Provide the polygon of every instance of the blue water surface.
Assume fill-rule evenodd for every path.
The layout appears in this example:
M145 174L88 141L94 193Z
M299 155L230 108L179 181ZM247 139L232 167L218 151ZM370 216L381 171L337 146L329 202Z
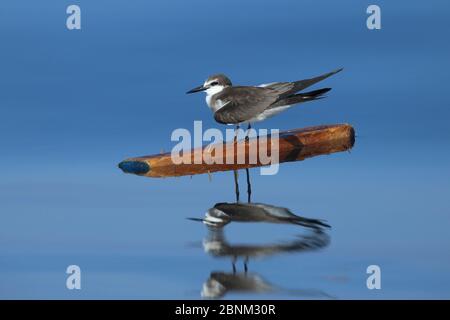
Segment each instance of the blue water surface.
M192 129L194 120L202 120L204 128L219 127L205 104L203 94L188 96L184 92L202 83L210 73L225 72L236 84L253 84L309 78L344 66L345 70L322 84L333 88L326 99L300 106L260 124L256 128L298 128L321 124L350 123L358 133L352 153L345 152L282 165L277 176L261 176L258 169L252 170L253 201L285 207L302 216L324 219L330 224L328 245L312 250L281 252L249 261L249 276L259 277L276 289L264 292L228 290L222 298L306 299L311 298L413 299L450 298L450 183L450 104L447 87L450 82L449 1L376 1L382 11L382 30L368 30L366 24L368 1L255 1L150 1L138 0L50 1L3 0L0 7L0 299L44 299L200 299L204 285L213 272L232 273L231 257L212 257L203 246L209 234L205 226L184 218L201 216L218 202L234 202L233 175L229 172L191 177L152 179L123 174L116 165L126 157L169 151L174 144L169 137L175 128ZM227 243L270 245L290 242L309 231L292 225L230 223L224 230ZM72 3L82 7L82 30L66 29L66 7ZM66 267L75 264L82 270L82 290L66 289ZM369 290L366 285L368 265L381 266L381 290ZM241 258L236 265L238 275L244 271ZM245 183L243 171L240 175L243 195Z

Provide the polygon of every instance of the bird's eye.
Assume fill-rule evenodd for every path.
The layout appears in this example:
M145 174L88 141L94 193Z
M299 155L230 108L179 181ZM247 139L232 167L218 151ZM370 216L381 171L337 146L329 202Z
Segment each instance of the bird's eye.
M218 85L218 83L219 82L215 81L209 84L212 86Z

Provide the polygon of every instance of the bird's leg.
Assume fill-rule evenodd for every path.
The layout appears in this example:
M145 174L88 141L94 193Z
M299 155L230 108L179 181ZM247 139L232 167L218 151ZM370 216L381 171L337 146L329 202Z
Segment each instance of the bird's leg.
M248 271L248 264L249 260L248 257L246 257L244 263L244 270L246 274Z
M236 198L236 202L239 202L239 189L238 176L238 172L237 170L233 170L234 174L235 192ZM234 143L237 144L237 130L239 129L239 125L237 125L236 128L234 138ZM237 153L237 149L236 147L236 151Z
M233 170L234 175L235 191L236 198L236 202L239 202L239 196L240 194L239 189L238 176L238 172L237 170Z
M248 203L251 203L251 191L252 193L251 186L250 177L249 168L246 168L247 187Z
M249 131L251 128L251 123L248 123L248 127L246 133L245 141L248 142L249 140Z
M233 275L234 274L236 274L236 264L235 266L236 261L236 257L233 257L232 262Z
M237 143L237 139L238 131L240 128L239 123L237 126L236 124L234 138L233 140L235 144Z
M251 186L250 177L249 168L246 168L247 187L248 203L251 203ZM249 130L251 129L251 125L252 124L248 123L248 128L246 133L246 137L245 139L247 143L249 140Z

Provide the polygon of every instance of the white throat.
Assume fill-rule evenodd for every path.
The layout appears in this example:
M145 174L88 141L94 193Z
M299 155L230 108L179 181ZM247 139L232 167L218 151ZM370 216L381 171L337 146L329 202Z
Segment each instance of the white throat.
M217 108L217 106L212 106L211 103L211 98L216 94L221 92L225 87L220 85L216 85L209 88L205 91L206 93L206 101L209 107L209 108L213 109L213 110Z

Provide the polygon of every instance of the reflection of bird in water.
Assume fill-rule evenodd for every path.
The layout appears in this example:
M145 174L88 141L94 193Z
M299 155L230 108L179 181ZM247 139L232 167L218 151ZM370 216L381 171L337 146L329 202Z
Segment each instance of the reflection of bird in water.
M240 256L244 259L244 270L248 271L248 262L250 258L257 258L266 257L281 253L288 253L317 250L321 248L326 247L329 243L329 235L318 228L309 234L300 236L293 240L283 243L279 243L259 245L242 244L234 245L230 244L226 239L222 228L209 228L209 235L204 239L203 244L204 251L209 254L216 257L231 257L232 261L233 271L236 271L235 263Z
M319 290L287 290L273 286L255 273L248 273L248 259L267 257L282 253L296 253L306 251L313 251L326 247L330 241L328 234L324 231L329 225L320 220L301 217L296 215L286 208L260 203L218 203L208 210L203 219L195 218L189 218L195 221L200 221L208 226L208 234L203 241L203 247L205 252L215 257L229 257L232 261L233 273L221 272L212 272L207 281L203 284L202 297L209 298L221 298L228 292L243 292L268 293L276 291L298 296L306 296L320 298L333 298ZM264 222L280 224L291 224L309 228L309 232L303 235L298 236L288 242L261 244L231 244L226 240L223 227L232 221L239 222ZM236 273L236 261L241 257L244 261L244 272Z
M218 227L222 227L233 221L238 222L265 222L272 223L293 224L316 229L323 227L330 227L329 225L320 220L301 217L296 215L286 208L260 203L216 203L213 208L208 209L203 219L193 218L190 220L201 221L209 226Z
M219 298L223 296L228 292L232 291L239 292L254 292L259 293L270 292L274 290L273 286L267 282L258 275L253 273L236 273L216 272L212 272L209 278L203 285L201 296L205 298Z
M275 292L284 293L298 297L325 298L335 298L322 291L314 289L286 289L275 286L265 280L259 275L255 273L234 273L218 272L216 271L211 273L209 277L202 286L201 296L204 298L220 298L224 296L228 293L273 293Z

